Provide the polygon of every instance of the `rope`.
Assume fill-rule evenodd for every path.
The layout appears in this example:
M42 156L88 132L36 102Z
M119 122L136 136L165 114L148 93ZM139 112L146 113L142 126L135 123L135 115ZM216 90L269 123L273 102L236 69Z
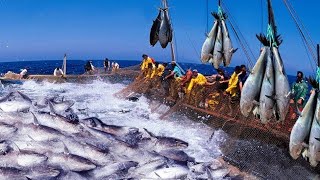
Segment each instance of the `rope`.
M259 1L261 2L261 32L263 32L264 22L264 11L263 6L264 8L263 4L263 0ZM260 50L263 44L262 43L262 42L258 41L260 42Z
M273 47L278 47L278 46L275 40L274 33L272 26L269 24L268 23L267 34L267 38L269 39L270 43L270 47L275 46Z
M311 54L313 58L315 63L317 64L317 58L315 54L313 48L312 50L312 45L310 45L307 39L304 34L302 29L301 28L297 19L294 15L293 11L292 10L289 6L286 0L283 0L288 10L294 21L296 26L297 26L299 32L302 37L302 39Z
M229 21L233 31L236 36L236 38L237 40L244 52L250 66L253 67L253 61L251 59L252 56L255 60L255 57L248 43L244 37L241 31L226 5L226 4L222 3L224 9L228 15L230 21ZM237 30L238 28L238 32ZM250 56L251 54L251 58Z
M209 20L208 16L209 18L209 4L208 0L206 0L205 15L206 19L206 23L205 34L209 33L208 32L209 25L208 24Z
M220 20L225 20L223 15L223 11L220 5L218 7L218 14L220 18Z

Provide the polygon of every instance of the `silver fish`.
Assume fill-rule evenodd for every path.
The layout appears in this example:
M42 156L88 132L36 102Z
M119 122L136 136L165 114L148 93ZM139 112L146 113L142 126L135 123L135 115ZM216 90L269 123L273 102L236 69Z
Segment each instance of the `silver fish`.
M89 173L90 176L95 179L107 179L105 178L111 179L112 177L115 179L120 179L124 178L122 177L118 173L124 174L122 173L127 173L128 169L132 168L130 167L135 167L139 164L137 162L131 161L127 161L123 162L119 162L115 163L99 168L95 169L90 172Z
M184 179L187 175L189 171L186 167L180 166L175 166L177 167L172 167L159 169L152 172L146 176L146 178L155 179Z
M318 164L320 160L320 141L315 138L320 138L320 120L315 117L317 116L314 116L311 128L309 140L309 160L310 164L312 167L316 167ZM317 109L320 108L320 104L318 99L317 105Z
M309 135L311 126L313 119L314 114L314 110L316 103L316 96L314 91L309 98L301 114L294 125L291 132L290 137L290 141L289 146L290 154L293 159L297 159L300 155L304 147L303 145L305 138Z
M232 56L232 55L238 50L233 48L231 39L230 38L228 30L224 20L221 20L222 29L223 35L223 50L224 62L224 66L229 66L231 62Z
M62 168L63 170L70 171L74 171L78 172L91 170L97 168L95 167L97 166L87 159L83 158L83 157L71 154L61 153L57 154L53 153L47 153L48 159L48 160L47 164L51 166L58 167Z
M220 25L219 24L218 29L217 36L215 41L216 41L214 45L213 54L212 60L209 60L212 62L215 69L218 69L220 64L223 62L223 58L224 58L222 53L223 49L223 43L222 30Z
M288 95L290 91L290 88L288 79L284 69L283 62L281 58L277 47L272 47L273 54L275 58L274 68L275 70L275 82L276 102L277 106L276 116L276 118L277 116L279 121L284 122L284 121L289 109L289 102L290 98Z
M260 107L260 118L262 123L264 124L266 123L272 118L274 110L273 112L273 110L275 105L275 101L272 97L274 96L275 82L274 75L273 62L271 58L271 53L272 52L268 51L267 58L267 63L265 72L264 77L262 83L260 95L260 101L259 99Z
M218 21L216 20L215 19L214 24L205 41L203 44L201 52L201 59L202 63L205 63L209 61L209 59L213 57L212 53L214 48L216 38L218 29Z
M270 51L268 47L263 47L260 56L257 61L245 83L241 92L240 107L241 113L247 118L255 106L259 97L260 93L260 90L263 78L268 54L270 54Z
M162 48L166 48L167 44L172 41L172 30L171 25L169 20L168 9L162 9L163 13L163 18L162 18L159 30L159 36L158 34L160 44Z
M15 152L11 152L5 155L0 155L0 166L3 167L30 167L35 166L41 164L47 160L48 159L47 156L39 154L32 152L20 151L22 152L13 151Z

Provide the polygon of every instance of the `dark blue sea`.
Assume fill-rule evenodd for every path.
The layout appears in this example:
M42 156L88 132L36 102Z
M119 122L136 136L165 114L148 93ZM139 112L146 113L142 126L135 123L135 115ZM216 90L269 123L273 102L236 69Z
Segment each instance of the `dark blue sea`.
M53 70L57 67L62 67L62 60L48 60L46 61L30 61L8 62L0 62L0 73L4 74L9 71L16 72L14 73L19 73L22 68L28 68L29 74L53 74ZM179 63L180 66L185 70L189 68L196 69L201 73L205 75L211 75L217 73L211 65L200 64L186 63ZM67 63L67 74L76 74L76 75L84 73L84 66L87 61L79 60L68 60ZM126 60L120 60L116 62L118 62L121 68L127 67L135 65L140 64L140 61ZM93 60L93 66L103 68L103 60ZM233 72L234 67L228 67L224 70L230 74ZM291 83L295 80L295 76L288 76L289 80Z

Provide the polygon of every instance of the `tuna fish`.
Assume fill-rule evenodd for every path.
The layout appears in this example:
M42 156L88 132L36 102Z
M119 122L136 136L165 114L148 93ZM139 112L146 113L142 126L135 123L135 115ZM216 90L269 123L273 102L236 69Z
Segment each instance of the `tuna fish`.
M320 141L315 138L320 138L320 120L315 117L317 116L314 116L310 133L309 142L309 160L310 164L312 167L316 167L318 164L320 160ZM319 109L320 108L320 104L318 99L317 103L317 107L315 108Z
M264 77L262 83L260 95L260 116L261 122L265 124L266 123L271 119L274 113L275 100L272 97L274 96L275 82L274 75L273 62L271 58L271 54L269 50L268 52L267 57L267 63L265 72Z
M268 47L263 47L260 56L257 61L243 87L242 92L241 90L240 109L242 114L247 118L255 106L258 102L257 101L260 95L260 91L264 74L267 58L270 53L270 51Z
M218 26L218 30L215 45L214 43L213 56L210 61L212 62L210 63L213 63L214 68L217 69L218 69L220 64L223 62L223 58L224 58L222 53L223 51L223 43L222 30L220 25Z
M154 171L149 174L148 174L146 178L157 179L185 179L189 171L188 170L186 167L178 166L174 167L172 167L159 169Z
M4 112L28 112L32 104L30 98L20 92L10 92L9 94L4 97L0 99L0 109Z
M316 94L317 93L313 92L310 97L301 114L296 122L293 127L290 136L290 141L289 146L290 154L293 159L297 159L300 155L304 147L304 142L305 138L309 135L312 122L313 121L314 111L316 103Z
M138 164L137 162L131 161L127 161L123 162L119 162L115 163L93 170L90 172L88 173L95 179L123 179L122 175L127 173L130 168L132 167L136 167Z
M274 68L275 70L275 83L276 101L276 105L277 103L276 110L276 116L279 121L284 122L284 121L289 109L289 104L290 96L289 98L290 89L289 82L286 74L284 69L283 62L281 58L277 47L272 47L273 54L275 58Z
M233 53L234 53L238 50L232 47L232 43L229 34L226 24L224 20L221 20L222 29L223 35L223 52L224 66L228 66L230 65Z
M158 34L160 44L162 48L166 48L167 44L172 41L172 30L171 25L169 20L168 9L162 9L163 13L163 18L162 18L159 30L159 36Z
M31 167L42 164L44 162L48 159L47 156L39 154L32 152L23 151L19 152L15 151L2 156L1 154L0 159L0 166L3 167L7 166L8 167Z
M153 22L153 24L151 28L150 35L150 42L151 46L153 46L158 42L159 38L159 31L161 23L162 13L161 9L160 11L159 9L159 13L157 17Z
M202 63L205 63L209 61L209 59L213 57L212 53L214 48L216 37L218 29L218 20L216 20L215 19L214 24L211 30L207 36L207 37L202 47L201 54L201 59Z

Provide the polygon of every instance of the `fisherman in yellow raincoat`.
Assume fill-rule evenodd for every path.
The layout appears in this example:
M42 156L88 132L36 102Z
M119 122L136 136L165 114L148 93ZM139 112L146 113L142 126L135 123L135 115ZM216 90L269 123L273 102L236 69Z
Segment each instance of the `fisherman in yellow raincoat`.
M237 97L236 96L239 91L239 80L238 76L240 75L241 71L241 70L240 66L236 66L234 72L229 80L228 87L225 91L225 93L230 94L232 98L233 97Z
M145 54L142 55L143 58L140 68L144 75L147 76L149 74L150 74L149 76L151 75L152 71L152 67L154 63L152 58Z
M201 100L201 95L205 89L203 88L205 87L201 87L195 91L192 92L192 90L196 84L197 85L203 86L206 85L212 85L215 83L208 83L206 77L200 73L195 69L192 72L192 78L189 84L186 92L187 94L187 102L190 103L191 103L190 100L191 94L193 97L193 101L195 106L198 106Z
M161 77L163 73L165 68L164 65L160 64L161 63L156 62L154 67L150 78L151 78L151 79L155 77L156 74L158 77Z

